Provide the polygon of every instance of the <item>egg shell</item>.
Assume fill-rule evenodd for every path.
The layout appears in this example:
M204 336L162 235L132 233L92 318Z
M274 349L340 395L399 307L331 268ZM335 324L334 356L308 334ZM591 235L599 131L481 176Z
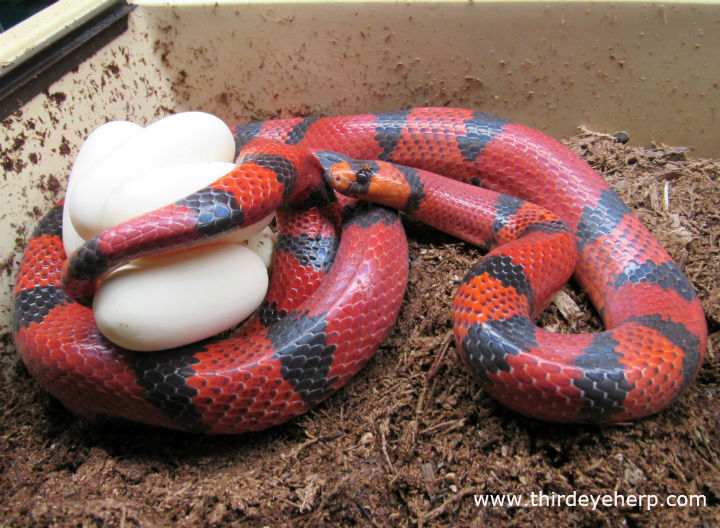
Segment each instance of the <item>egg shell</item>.
M125 181L118 185L108 198L102 213L101 225L104 230L133 218L177 201L209 185L235 168L235 164L227 162L206 162L204 163L191 163L158 168ZM262 231L272 220L275 214L271 214L260 221L250 226L238 229L219 238L215 241L242 242Z
M178 164L161 167L142 172L119 183L105 201L101 218L101 226L104 230L140 215L180 200L212 183L235 168L235 163L216 161Z
M100 159L141 131L143 127L128 121L111 121L96 128L86 139L80 149L74 163L66 188L63 212L63 242L66 253L70 254L85 242L75 230L70 218L69 205L74 188L83 181L88 169Z
M247 247L256 253L261 259L266 267L270 267L274 250L277 243L278 236L271 228L267 227L249 238L246 242Z
M74 227L79 235L86 240L102 231L102 213L108 198L124 180L149 170L169 165L188 163L214 161L232 162L235 150L234 140L231 131L223 121L210 114L199 112L186 112L169 116L150 125L93 164L82 179L82 185L73 188L69 209L70 216Z
M185 250L147 260L140 264L132 263L112 273L101 285L95 296L93 306L96 323L103 334L111 341L122 347L139 351L151 351L176 347L203 339L234 326L250 315L261 302L268 289L268 273L260 257L248 248L234 244L214 244Z
M253 245L252 241L255 241L257 237L262 235L275 217L274 213L267 216L255 223L245 227L237 229L219 237L217 241L238 243L249 247L264 259L263 253L264 249L260 249L257 244Z

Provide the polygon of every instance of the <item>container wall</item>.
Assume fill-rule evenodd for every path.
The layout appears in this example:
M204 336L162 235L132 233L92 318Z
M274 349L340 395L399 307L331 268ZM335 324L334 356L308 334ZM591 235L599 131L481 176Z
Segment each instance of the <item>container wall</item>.
M127 30L35 96L21 102L20 109L4 115L2 138L3 179L0 184L4 205L0 223L0 243L3 271L0 280L0 324L8 324L9 298L20 250L37 220L62 193L73 159L86 134L107 120L128 119L144 124L173 112L197 108L214 113L231 123L279 116L389 111L419 105L448 105L469 107L521 121L559 138L574 133L579 125L609 132L625 130L633 142L644 144L654 141L693 146L699 156L718 156L720 8L718 3L473 2L265 3L164 6L162 2L141 2L129 16Z

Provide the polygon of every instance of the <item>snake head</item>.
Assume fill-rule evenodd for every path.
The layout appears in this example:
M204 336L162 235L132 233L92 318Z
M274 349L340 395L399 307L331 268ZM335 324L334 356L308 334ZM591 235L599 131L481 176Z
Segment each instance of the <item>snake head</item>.
M339 193L403 210L411 193L408 183L399 167L387 162L377 161L361 161L352 160L336 163L326 168L324 175L327 183Z

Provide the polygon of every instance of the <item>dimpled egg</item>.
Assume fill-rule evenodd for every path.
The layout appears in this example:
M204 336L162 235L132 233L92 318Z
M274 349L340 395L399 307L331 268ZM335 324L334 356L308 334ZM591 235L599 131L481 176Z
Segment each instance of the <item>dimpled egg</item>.
M134 123L126 121L111 121L95 129L87 138L83 144L77 156L68 180L65 196L63 211L63 242L65 250L68 255L84 243L85 241L76 231L71 221L70 214L70 202L73 189L82 183L88 173L88 169L94 165L97 161L106 156L113 150L141 131L142 127Z
M111 341L120 346L139 351L150 351L176 347L206 338L236 325L256 310L267 292L269 266L275 238L268 226L274 215L270 215L257 223L202 244L137 259L113 272L103 279L93 301L94 316L99 329ZM205 187L233 169L234 142L227 126L216 117L198 112L189 112L165 118L144 128L129 122L112 122L101 126L90 135L80 150L69 181L65 199L63 237L67 253L71 254L90 237L122 222L176 201Z
M129 179L157 168L186 163L217 161L232 162L235 150L234 140L230 129L217 117L201 112L185 112L167 117L151 124L112 149L86 169L80 183L71 187L69 212L72 223L78 234L86 240L102 231L102 213L115 188Z
M207 186L229 172L235 167L235 163L214 161L189 163L156 168L126 180L117 185L106 201L100 223L103 231L115 225L179 200ZM273 221L273 213L258 222L225 235L219 239L235 242L242 242L258 233Z
M237 244L220 243L207 245L144 260L141 265L130 264L117 270L108 277L96 294L93 303L94 316L99 329L110 340L123 347L139 351L152 351L175 347L203 339L234 326L253 313L264 297L268 286L268 274L262 259L253 251Z

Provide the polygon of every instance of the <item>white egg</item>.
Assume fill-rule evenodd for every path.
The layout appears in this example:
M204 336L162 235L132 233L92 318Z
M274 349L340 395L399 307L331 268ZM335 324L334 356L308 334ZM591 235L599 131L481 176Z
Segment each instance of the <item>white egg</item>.
M206 338L235 325L251 314L264 298L268 285L268 273L262 261L252 250L235 244L214 244L172 253L138 264L131 264L112 273L102 284L95 296L93 307L95 319L102 333L113 342L123 347L140 351L150 351L176 347Z
M102 125L94 130L87 138L83 144L77 156L68 180L63 211L63 242L65 250L68 255L85 242L74 228L70 218L69 206L73 189L82 184L87 173L87 169L114 149L142 130L142 127L134 123L126 121L112 121Z
M175 164L144 171L123 181L116 186L106 200L102 211L101 226L104 230L133 218L177 201L207 186L232 170L236 165L229 162L211 161L180 164Z
M207 186L235 168L235 164L227 162L205 162L203 163L191 163L157 168L123 182L117 186L107 200L102 213L101 225L104 230L140 215L177 201ZM217 239L219 241L243 242L263 230L272 220L275 214L271 214L254 224L234 231Z
M231 131L223 121L212 115L200 112L185 112L164 118L150 125L108 153L89 167L79 186L73 187L69 210L72 223L78 234L86 240L102 231L102 215L107 199L122 182L141 173L164 166L185 163L216 161L232 162L235 150L234 140Z
M246 241L247 247L256 253L261 259L266 267L270 267L274 250L277 243L277 235L273 230L267 227L251 237Z
M108 339L126 348L143 351L171 348L206 338L235 325L253 312L265 296L268 285L268 270L276 236L267 228L273 217L272 213L254 225L235 231L209 243L136 260L111 274L102 281L94 300L94 315L99 328ZM87 239L114 225L181 199L210 184L234 168L234 141L228 127L216 117L197 112L173 115L144 128L128 122L112 122L100 127L88 137L75 162L66 195L64 242L69 254Z
M246 227L240 228L219 237L216 241L231 242L247 246L257 253L265 260L260 249L256 250L255 247L258 245L250 242L256 240L256 237L261 236L265 231L274 218L274 213L265 217L259 221Z

